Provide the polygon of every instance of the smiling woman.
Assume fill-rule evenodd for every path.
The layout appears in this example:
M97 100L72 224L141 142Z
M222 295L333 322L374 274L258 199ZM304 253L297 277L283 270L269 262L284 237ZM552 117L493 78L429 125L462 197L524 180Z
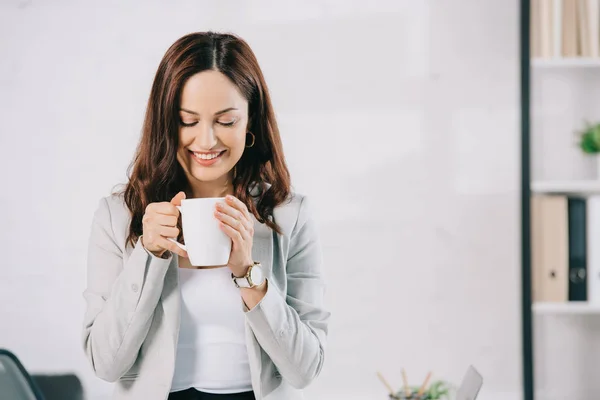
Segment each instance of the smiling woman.
M187 197L212 197L223 196L229 191L242 201L259 221L278 231L278 227L271 219L272 209L290 196L290 175L284 160L282 145L267 86L257 60L246 42L232 35L209 33L188 34L169 47L160 64L152 87L138 153L132 166L131 179L124 192L125 200L133 214L128 240L132 246L142 233L142 219L146 207L151 203L173 198L179 191L184 190ZM258 183L260 190L255 202L251 200L250 191ZM203 163L207 158L213 157L221 152L219 162ZM244 143L253 144L245 149Z
M102 198L93 220L89 242L87 287L84 294L87 303L83 339L84 350L97 377L116 383L114 399L156 400L241 399L291 400L303 398L302 390L318 376L323 366L330 313L323 306L325 286L321 266L321 247L307 198L290 190L290 178L268 90L256 58L247 43L234 35L205 32L186 35L169 47L156 72L147 108L142 134L125 191ZM199 246L218 236L224 242L226 265L192 266L186 250L195 244ZM189 230L186 245L179 222L181 202L186 199L183 209L189 204L209 204L201 218L192 219L195 228L214 226L214 236L194 236ZM200 251L209 254L215 246L203 246Z

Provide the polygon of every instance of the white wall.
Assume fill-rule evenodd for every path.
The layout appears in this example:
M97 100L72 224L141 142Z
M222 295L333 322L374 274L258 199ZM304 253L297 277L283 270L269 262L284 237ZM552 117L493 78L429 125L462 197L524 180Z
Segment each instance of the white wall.
M481 399L519 399L521 392L518 169L518 10L517 1L470 0L306 1L139 1L129 5L114 0L83 4L73 1L4 0L0 5L0 168L4 185L0 197L2 267L0 271L0 346L15 351L31 371L74 371L83 379L91 399L105 398L111 386L93 377L82 353L80 342L87 241L92 215L99 198L123 180L138 138L145 105L155 70L167 46L187 32L210 29L232 31L244 37L255 50L271 89L296 190L313 197L321 223L329 283L328 301L332 312L328 356L322 376L307 390L309 399L383 398L387 395L374 374L378 369L397 386L402 366L417 384L431 368L435 377L459 382L471 362L486 376Z

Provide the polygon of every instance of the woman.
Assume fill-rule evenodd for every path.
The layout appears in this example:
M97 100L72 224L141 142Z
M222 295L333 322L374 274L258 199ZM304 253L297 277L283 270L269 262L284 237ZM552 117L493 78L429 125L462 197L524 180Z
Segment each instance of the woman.
M278 130L266 84L253 52L243 40L232 35L209 32L185 35L169 48L158 68L149 99L141 139L125 191L102 199L94 216L89 244L85 323L83 341L85 352L98 378L116 383L114 399L303 399L302 390L318 376L323 365L329 313L323 307L324 283L321 268L321 250L306 197L292 193ZM221 229L233 240L228 264L219 268L192 268L185 252L168 239L183 239L178 226L178 206L183 198L225 197L213 211ZM266 279L252 283L244 278L252 268L261 269Z

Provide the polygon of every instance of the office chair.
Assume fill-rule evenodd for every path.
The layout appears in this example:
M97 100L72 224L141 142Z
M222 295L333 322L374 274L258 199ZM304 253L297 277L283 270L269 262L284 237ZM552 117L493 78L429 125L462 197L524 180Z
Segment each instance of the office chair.
M84 390L81 382L77 376L73 374L56 374L52 375L46 374L33 374L32 378L43 395L46 400L84 400Z
M43 395L27 371L16 356L8 350L0 348L0 400L44 400Z

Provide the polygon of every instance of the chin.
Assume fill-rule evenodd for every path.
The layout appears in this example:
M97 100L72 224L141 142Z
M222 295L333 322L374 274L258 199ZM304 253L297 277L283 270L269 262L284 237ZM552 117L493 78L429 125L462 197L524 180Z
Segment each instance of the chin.
M192 171L192 174L191 172L192 177L201 182L211 182L216 181L225 177L226 176L226 172L208 171Z
M209 182L216 181L220 179L224 179L232 168L223 167L219 168L206 168L193 165L190 171L191 176L197 180L203 182Z

